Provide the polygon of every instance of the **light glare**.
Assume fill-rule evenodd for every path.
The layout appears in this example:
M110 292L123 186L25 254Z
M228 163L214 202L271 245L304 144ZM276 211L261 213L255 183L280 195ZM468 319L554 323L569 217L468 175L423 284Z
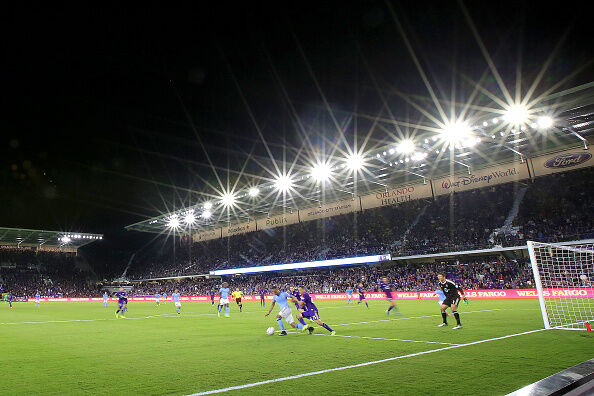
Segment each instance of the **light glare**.
M538 129L547 129L553 126L553 119L549 116L542 116L538 118L537 123Z
M318 163L313 167L311 171L311 175L316 181L321 182L326 180L329 179L329 178L331 174L331 170L327 163Z
M415 147L414 143L410 140L403 140L398 144L397 149L399 153L404 154L409 154L415 151Z
M257 187L253 187L249 189L248 193L250 197L254 197L258 195L260 191Z
M504 118L507 122L514 125L518 125L524 123L528 120L528 111L525 106L521 105L512 105L507 111Z

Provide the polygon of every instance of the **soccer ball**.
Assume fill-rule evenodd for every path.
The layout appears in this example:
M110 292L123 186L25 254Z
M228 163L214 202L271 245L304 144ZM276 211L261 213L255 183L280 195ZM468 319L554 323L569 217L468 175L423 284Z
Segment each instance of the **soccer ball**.
M266 331L267 335L273 335L275 332L275 328L273 327L268 327Z

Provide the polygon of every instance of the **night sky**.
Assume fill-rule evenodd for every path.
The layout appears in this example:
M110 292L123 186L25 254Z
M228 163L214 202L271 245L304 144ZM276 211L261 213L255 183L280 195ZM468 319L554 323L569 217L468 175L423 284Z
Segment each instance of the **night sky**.
M387 5L380 1L275 3L265 6L258 2L234 3L197 2L191 7L157 7L148 2L139 7L79 4L75 6L14 4L4 11L2 27L3 54L0 183L1 226L109 233L199 198L187 190L204 190L204 180L215 180L200 141L215 165L239 170L247 154L266 156L254 120L273 150L300 143L279 84L280 80L297 112L305 117L324 106L308 68L309 64L329 103L337 109L375 114L381 102L370 78L370 70L383 89L427 96L426 90ZM523 79L531 80L559 42L565 37L542 82L543 89L593 60L591 19L572 2L559 2L550 9L546 2L474 2L467 2L468 10L509 89L514 87L517 65L521 65ZM454 86L463 85L463 75L477 81L488 68L457 1L391 3L431 83L444 98L449 96ZM592 79L592 67L587 67L561 88L578 85ZM405 119L409 109L395 99L389 105ZM240 89L253 115L253 120L240 94Z

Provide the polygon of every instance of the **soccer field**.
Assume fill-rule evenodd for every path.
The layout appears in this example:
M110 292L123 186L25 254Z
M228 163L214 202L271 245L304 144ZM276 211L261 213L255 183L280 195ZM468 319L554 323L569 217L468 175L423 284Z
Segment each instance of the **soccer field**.
M453 317L449 327L438 328L441 318L436 301L410 300L398 302L403 316L385 316L385 301L370 301L370 309L360 305L347 305L345 301L317 302L322 319L336 330L337 336L329 336L326 330L317 326L313 336L291 331L284 337L265 335L266 327L277 326L273 317L264 318L265 309L257 303L244 303L244 313L231 304L231 318L217 317L215 307L203 302L184 303L181 315L176 315L172 302L156 307L154 303L130 302L127 319L115 319L115 301L105 308L102 303L45 303L37 311L31 303L16 303L12 310L5 304L0 305L0 361L2 368L0 387L2 394L19 395L41 394L182 395L218 390L236 394L316 393L326 395L364 394L504 394L594 356L594 338L585 332L550 330L544 332L537 300L474 300L460 309L464 329L452 331Z

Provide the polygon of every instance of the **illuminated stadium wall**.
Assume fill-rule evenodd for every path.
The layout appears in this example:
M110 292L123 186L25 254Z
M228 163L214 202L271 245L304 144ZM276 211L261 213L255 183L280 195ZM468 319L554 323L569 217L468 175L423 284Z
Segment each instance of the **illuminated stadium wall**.
M394 206L405 202L427 198L432 198L454 192L460 192L529 179L554 173L570 171L594 165L591 149L578 148L527 158L522 162L518 160L468 172L436 178L423 183L402 185L341 201L302 209L288 213L254 219L246 222L208 230L193 234L193 241L197 242L209 240L313 220L366 210L383 206Z

